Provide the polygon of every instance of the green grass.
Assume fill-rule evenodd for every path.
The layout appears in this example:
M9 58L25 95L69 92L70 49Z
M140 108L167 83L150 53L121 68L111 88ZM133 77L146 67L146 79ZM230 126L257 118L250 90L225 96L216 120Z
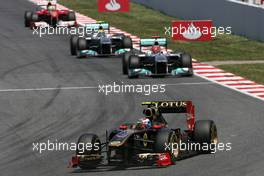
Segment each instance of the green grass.
M131 3L130 13L99 13L97 9L97 0L60 0L59 2L64 5L72 9L88 16L97 20L101 20L109 22L111 25L143 38L148 37L155 35L164 36L165 31L164 26L169 27L172 20L176 20L176 18L168 16L164 14L141 5ZM176 49L183 50L192 54L192 56L200 61L227 60L264 60L264 43L248 39L244 37L232 35L221 35L216 37L213 41L207 42L184 42L174 41L169 38L169 48L176 50Z
M253 81L258 82L256 83L264 84L264 64L243 64L239 65L222 65L218 66L218 67L230 72L235 73L233 74L241 75L241 76Z

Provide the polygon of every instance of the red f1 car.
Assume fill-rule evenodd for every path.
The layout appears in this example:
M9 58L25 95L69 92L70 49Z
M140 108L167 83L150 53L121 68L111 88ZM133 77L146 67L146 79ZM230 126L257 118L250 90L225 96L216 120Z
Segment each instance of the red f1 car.
M153 102L143 102L142 105L147 106L143 111L144 117L136 123L124 123L117 128L109 132L106 132L106 138L105 142L101 142L98 136L90 133L86 133L80 136L77 143L78 145L89 146L89 148L76 149L76 154L69 163L69 167L79 167L82 169L90 169L105 165L103 162L105 157L108 166L118 166L122 165L126 166L137 165L145 165L168 166L173 164L176 160L184 158L192 152L199 153L209 153L213 148L204 149L203 147L195 148L196 151L190 148L183 150L179 147L182 144L189 144L193 143L201 145L206 145L217 144L217 129L215 123L211 120L201 120L195 121L194 108L191 101L157 101ZM169 128L167 123L162 115L170 113L186 113L186 118L187 126L183 128L179 128L172 124L172 128Z
M67 10L59 10L57 9L57 5L50 2L49 1L47 5L38 5L38 9L36 12L28 11L25 12L24 19L25 27L32 27L30 28L39 27L46 27L50 26L55 27L68 27L75 26L77 25L76 20L75 12Z

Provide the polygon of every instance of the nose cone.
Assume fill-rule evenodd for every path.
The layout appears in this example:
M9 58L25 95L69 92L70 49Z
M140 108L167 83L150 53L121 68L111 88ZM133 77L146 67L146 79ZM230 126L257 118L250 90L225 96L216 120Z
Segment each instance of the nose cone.
M58 16L58 12L57 11L53 11L49 14L51 14L51 17L56 18Z
M106 37L102 37L101 39L101 43L104 44L111 44L111 39Z
M167 62L167 57L166 56L162 54L158 54L158 56L157 54L155 58L156 62Z

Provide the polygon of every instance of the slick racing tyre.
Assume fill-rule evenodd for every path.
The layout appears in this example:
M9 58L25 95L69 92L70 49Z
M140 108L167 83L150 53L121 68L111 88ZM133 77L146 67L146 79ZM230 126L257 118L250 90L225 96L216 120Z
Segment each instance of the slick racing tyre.
M135 69L140 67L140 61L139 57L135 56L130 56L129 59L129 67L128 65L129 69Z
M86 54L84 54L83 55L82 50L86 50L87 48L87 43L85 38L78 38L77 43L77 58L85 58L86 56Z
M181 64L182 68L188 68L188 73L185 74L185 76L192 76L193 74L192 59L191 55L184 53L182 53L181 56Z
M38 14L32 14L31 18L32 22L38 22L39 21L39 17Z
M133 47L132 39L129 37L124 37L123 40L123 48L126 49L132 49Z
M124 75L127 75L128 73L128 67L129 57L131 56L131 52L127 52L125 53L124 54L122 60L122 70Z
M77 42L79 37L74 35L72 35L70 39L70 47L71 55L77 55Z
M87 156L91 155L96 156L94 155L101 156L101 142L97 135L87 133L89 134L84 134L79 137L77 144L77 146L83 146L84 146L82 151L81 149L80 151L79 147L78 147L76 151L76 155L83 155ZM101 161L100 159L96 160L89 160L81 162L80 160L80 168L85 169L91 169L96 168ZM86 146L93 146L87 150Z
M79 38L77 41L77 49L80 50L86 50L87 49L87 45L86 40L85 38Z
M181 55L181 61L183 69L184 68L192 68L192 60L191 55L184 53Z
M201 146L205 145L207 145L212 146L209 148L205 148L203 151L202 147L200 148L200 152L205 153L209 153L216 149L215 148L218 142L217 128L216 127L215 123L211 120L200 120L195 122L194 133L193 135L194 139L195 142L200 144Z
M170 130L162 130L157 133L155 145L155 152L161 153L165 153L169 152L171 157L172 162L173 161L177 161L175 160L179 159L181 153L180 148L180 142L181 140L174 131Z
M67 20L70 21L75 21L76 19L76 17L75 12L69 12L67 16Z
M25 28L26 27L30 27L31 20L32 14L32 12L28 11L26 11L24 17Z
M128 78L130 79L137 78L140 76L136 74L136 75L132 73L132 70L140 67L140 61L139 57L132 55L134 56L130 56L129 58L128 65Z

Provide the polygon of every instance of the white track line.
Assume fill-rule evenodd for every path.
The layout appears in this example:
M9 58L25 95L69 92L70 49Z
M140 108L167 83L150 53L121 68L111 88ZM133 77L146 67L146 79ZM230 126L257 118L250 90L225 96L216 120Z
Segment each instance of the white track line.
M34 88L16 89L0 89L0 93L11 92L19 92L42 91L49 91L66 90L76 90L93 89L99 89L99 86L86 86L82 87L62 87L44 88ZM157 84L157 85L174 86L181 86L185 85L185 86L189 85L192 86L197 85L201 85L216 84L212 82L201 82L191 83L185 82L187 83L183 83L167 84ZM116 84L120 86L125 85L123 84ZM148 85L150 84L142 84L142 86ZM112 84L106 84L109 85L114 85ZM104 85L99 85L102 86Z
M62 87L46 88L34 88L18 89L0 89L0 92L21 92L36 91L48 91L63 90L74 90L89 89L96 89L99 87L90 86L86 86L88 87Z

